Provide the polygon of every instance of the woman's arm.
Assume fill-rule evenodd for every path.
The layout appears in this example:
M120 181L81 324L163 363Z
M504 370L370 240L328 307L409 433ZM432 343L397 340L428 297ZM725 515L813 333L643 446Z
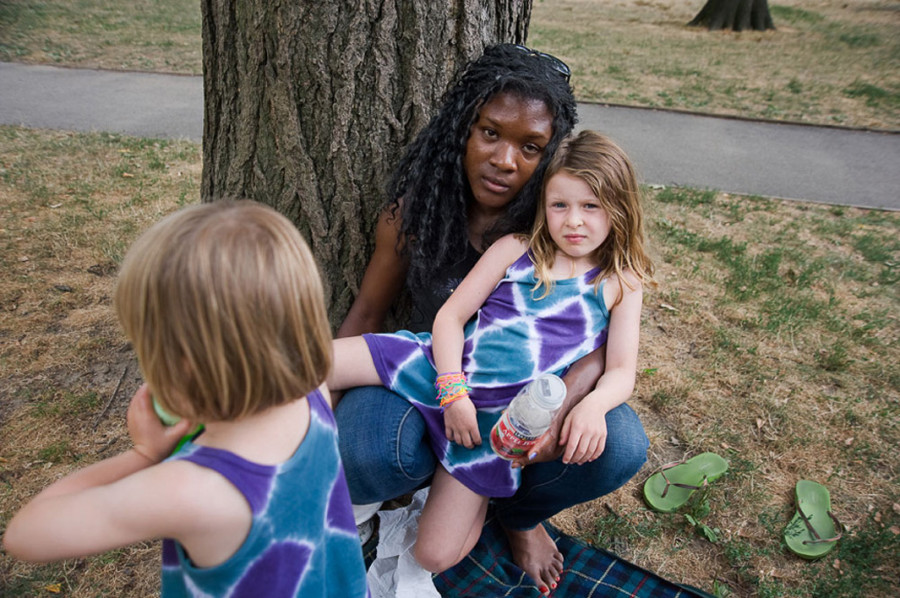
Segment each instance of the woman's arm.
M461 371L464 340L464 325L485 302L498 283L504 276L507 269L526 249L525 242L512 235L507 235L491 245L437 313L433 327L433 353L438 374ZM464 398L451 403L445 410L445 430L448 439L470 448L481 442L475 415L476 410L470 399Z
M389 209L385 209L379 217L376 227L375 249L365 271L358 294L335 336L339 338L381 331L388 311L395 301L404 285L409 263L408 257L400 254L398 243L400 236L400 225L399 214L393 215Z
M136 476L151 469L171 452L179 439L191 429L191 423L185 420L170 428L162 426L152 408L148 391L145 384L135 393L128 411L128 425L135 445L133 449L80 470L48 486L14 516L9 523L3 540L5 549L16 558L36 562L45 562L93 554L157 536L152 532L160 522L146 516L152 504L154 493L160 491L159 480L144 475L145 483L133 483Z
M574 406L564 421L560 435L560 444L566 446L562 462L579 464L595 460L604 451L607 433L605 418L607 412L625 402L633 393L637 366L642 295L642 285L630 275L628 279L633 288L623 285L621 301L617 304L612 296L607 304L616 306L611 310L606 351L606 370L598 381L594 390L587 394L581 402Z

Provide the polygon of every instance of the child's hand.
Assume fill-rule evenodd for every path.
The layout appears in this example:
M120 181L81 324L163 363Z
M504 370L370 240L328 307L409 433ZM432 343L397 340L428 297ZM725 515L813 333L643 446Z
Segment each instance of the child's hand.
M481 444L481 437L477 422L476 409L470 398L466 396L451 403L445 407L444 412L445 433L448 440L462 445L469 449Z
M605 418L606 412L596 408L591 401L583 400L570 411L563 424L560 436L560 445L565 445L562 461L567 464L575 464L580 465L597 459L604 452L607 435L606 419Z
M136 392L130 403L127 414L127 426L136 452L154 463L158 463L170 455L179 440L191 430L193 424L189 421L183 419L173 426L164 426L154 411L151 398L147 384L143 384Z

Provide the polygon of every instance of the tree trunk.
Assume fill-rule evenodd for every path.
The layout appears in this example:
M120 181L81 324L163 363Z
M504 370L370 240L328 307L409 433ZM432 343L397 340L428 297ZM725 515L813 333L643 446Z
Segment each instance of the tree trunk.
M412 2L325 0L201 0L203 21L204 113L202 201L240 197L252 199L271 205L295 222L312 248L321 268L332 325L341 321L358 289L358 283L372 248L374 224L384 199L384 186L403 149L428 121L457 68L479 55L485 46L500 41L524 42L531 13L531 0Z
M751 29L761 31L769 29L775 29L769 10L767 0L708 0L702 9L688 25L695 26L705 25L710 30L720 30L726 28L730 28L735 31L739 31Z

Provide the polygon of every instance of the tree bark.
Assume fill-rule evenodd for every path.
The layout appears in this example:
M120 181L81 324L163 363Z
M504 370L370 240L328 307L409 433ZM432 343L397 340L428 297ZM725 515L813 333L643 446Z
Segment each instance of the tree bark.
M202 201L240 197L256 200L272 206L295 222L312 248L321 269L332 325L340 322L357 291L359 282L372 247L374 224L384 199L384 186L403 149L426 124L457 68L479 55L485 46L500 41L524 42L530 18L531 0L417 2L413 1L349 0L201 0L203 24L204 112Z
M709 30L719 30L729 28L735 31L749 30L749 29L761 31L769 29L775 29L768 6L767 0L708 0L702 9L688 25L695 26L707 26Z

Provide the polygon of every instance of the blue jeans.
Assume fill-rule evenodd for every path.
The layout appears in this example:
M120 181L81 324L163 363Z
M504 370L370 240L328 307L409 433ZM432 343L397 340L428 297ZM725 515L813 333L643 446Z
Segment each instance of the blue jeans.
M381 386L354 388L343 396L335 411L339 434L340 450L353 504L364 504L385 501L414 491L430 483L437 461L428 443L423 419L408 401ZM605 450L597 460L583 465L567 465L559 460L524 467L521 486L513 497L492 500L496 514L505 529L528 530L565 509L613 492L633 477L646 461L649 442L638 417L628 405L623 404L606 414L608 434Z

